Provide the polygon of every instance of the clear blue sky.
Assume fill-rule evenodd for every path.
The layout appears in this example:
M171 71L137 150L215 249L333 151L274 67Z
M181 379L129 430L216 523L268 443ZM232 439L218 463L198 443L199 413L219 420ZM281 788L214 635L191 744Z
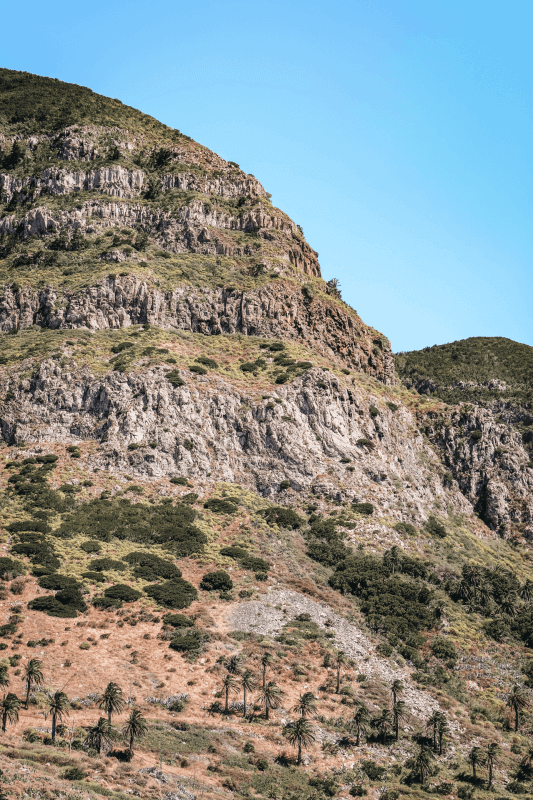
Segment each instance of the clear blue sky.
M532 121L533 3L513 0L361 0L318 2L171 0L81 3L30 0L22 6L10 2L3 10L2 65L81 84L138 108L179 129L259 178L276 203L301 225L310 244L318 250L324 278L339 277L345 298L365 320L389 336L396 352L478 335L504 336L533 345Z

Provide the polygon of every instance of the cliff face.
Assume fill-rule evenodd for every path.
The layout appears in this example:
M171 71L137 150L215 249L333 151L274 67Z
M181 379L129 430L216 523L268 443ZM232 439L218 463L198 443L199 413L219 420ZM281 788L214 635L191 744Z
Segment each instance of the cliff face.
M270 498L278 495L282 481L289 481L293 490L346 501L374 503L381 514L397 521L412 519L421 524L436 499L444 507L468 512L469 506L457 489L444 489L442 466L414 426L414 418L405 408L392 411L369 389L315 368L286 386L279 386L267 399L258 399L253 389L246 391L214 376L189 377L185 386L173 387L167 378L168 367L155 367L132 374L111 373L98 378L79 370L66 371L53 361L44 361L31 379L2 383L0 393L11 398L3 407L2 432L6 442L32 445L48 442L95 442L102 446L84 457L83 465L146 478L181 474L210 483L228 481L249 487Z

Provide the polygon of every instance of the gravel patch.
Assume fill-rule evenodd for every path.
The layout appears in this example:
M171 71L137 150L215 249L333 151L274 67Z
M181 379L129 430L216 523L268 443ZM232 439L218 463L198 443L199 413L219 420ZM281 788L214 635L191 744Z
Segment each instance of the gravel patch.
M274 589L264 594L262 599L240 604L231 614L228 621L232 629L270 636L278 635L288 621L303 613L308 613L313 621L323 628L328 620L327 630L334 632L336 637L332 641L337 649L342 650L355 662L356 670L368 676L390 684L396 679L401 680L405 688L402 697L413 716L424 722L436 710L441 710L437 701L414 685L407 667L403 668L376 655L375 648L359 628L334 612L330 608L294 591ZM455 726L451 720L451 727Z

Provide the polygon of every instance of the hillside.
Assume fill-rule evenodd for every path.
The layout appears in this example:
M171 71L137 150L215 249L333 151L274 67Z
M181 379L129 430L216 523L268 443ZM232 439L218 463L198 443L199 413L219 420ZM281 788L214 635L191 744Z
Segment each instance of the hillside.
M344 302L337 281L323 281L317 254L254 176L140 112L78 86L0 69L0 617L0 681L6 693L0 702L0 789L7 798L115 798L316 800L365 796L371 800L533 796L530 730L533 723L533 474L528 440L531 348L501 339L479 339L392 357L389 341Z

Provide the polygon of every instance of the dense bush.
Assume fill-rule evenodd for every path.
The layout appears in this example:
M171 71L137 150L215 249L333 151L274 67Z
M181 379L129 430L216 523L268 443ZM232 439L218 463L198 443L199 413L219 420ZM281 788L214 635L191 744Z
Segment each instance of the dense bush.
M266 520L270 524L276 524L280 527L294 530L304 526L304 521L293 509L280 506L273 506L262 512Z
M185 380L181 376L179 370L176 369L169 372L166 377L169 382L176 387L180 387L186 384Z
M180 652L188 652L198 650L203 642L204 638L198 629L193 629L182 634L178 634L171 639L169 646L173 649Z
M112 537L140 544L159 544L180 558L202 551L207 537L193 523L198 513L183 501L174 505L168 503L149 506L142 504L133 504L124 497L119 500L98 499L76 506L70 513L65 515L61 525L53 532L56 536L66 538L79 534L90 534L91 538L103 542L110 542ZM93 561L90 569L94 569Z
M189 371L200 375L204 375L207 373L207 369L198 364L193 364L188 367Z
M220 549L221 554L238 560L242 568L262 573L268 572L271 566L269 562L261 558L250 555L245 548L237 546L231 546Z
M233 583L228 573L223 570L217 570L204 575L201 581L200 586L201 589L207 591L212 591L216 590L221 591L230 591L233 587Z
M77 611L74 607L62 604L53 596L37 597L28 603L29 608L37 611L41 611L51 616L57 617L72 618L77 616Z
M238 559L246 557L249 555L248 551L243 547L235 545L225 547L220 549L220 554L228 557Z
M98 572L87 571L87 572L82 573L82 577L88 580L93 583L101 583L105 582L105 578L103 574Z
M410 535L416 535L417 531L416 527L409 523L399 522L395 524L394 529L399 532Z
M218 363L214 360L206 356L201 356L197 358L196 357L195 361L200 364L210 369L215 369L219 367Z
M196 588L193 585L181 578L179 578L160 584L154 585L146 588L145 593L155 599L157 603L168 608L179 609L188 607L198 596Z
M427 569L424 564L417 559L405 556L398 548L394 558L389 550L382 559L364 555L350 555L338 564L335 572L330 579L330 586L344 593L348 592L360 598L362 611L367 617L367 623L372 629L392 634L408 643L412 643L413 635L422 630L432 628L436 619L434 610L429 607L433 595L431 590L417 580L426 577ZM405 569L407 577L394 573L400 573Z
M104 590L104 596L113 599L117 599L126 602L133 602L139 599L142 595L142 593L125 584L116 584Z
M118 609L122 608L123 604L121 600L103 596L97 596L93 598L92 603L94 607L106 609L113 608Z
M445 527L433 516L430 516L424 526L427 532L431 535L436 536L440 538L445 538L447 534Z
M194 620L187 616L182 614L166 614L163 618L163 623L172 627L177 628L184 628L193 627L195 624Z
M88 540L81 543L80 548L88 553L96 553L101 551L102 547L100 543L96 541L92 540Z
M458 656L457 651L453 643L449 638L443 636L439 636L431 641L431 650L434 656L442 660L456 663Z
M56 573L51 574L45 575L39 578L38 585L43 588L56 591L68 588L69 587L78 588L78 582L73 578Z
M237 505L231 501L221 498L211 498L204 503L204 508L205 508L215 513L227 514L231 514L235 513L238 509Z
M6 557L0 557L0 578L5 579L5 576L8 574L14 577L20 576L25 574L26 570L22 563L11 559Z
M103 557L105 558L94 559L90 562L91 570L100 572L107 571L125 571L127 568L123 562L111 559L108 557Z
M372 515L374 511L374 506L370 503L366 502L364 503L353 503L352 508L354 512L364 515Z
M134 576L148 581L156 580L158 578L170 579L175 578L180 578L182 574L180 569L172 563L153 554L142 552L132 552L124 557L124 561L134 566Z
M66 780L77 781L85 780L87 776L85 772L78 767L74 766L70 767L63 772L62 778Z
M476 442L480 441L483 435L482 431L478 429L473 431L472 431L471 435L472 441Z
M188 479L182 476L175 476L170 479L170 483L177 485L188 486Z

